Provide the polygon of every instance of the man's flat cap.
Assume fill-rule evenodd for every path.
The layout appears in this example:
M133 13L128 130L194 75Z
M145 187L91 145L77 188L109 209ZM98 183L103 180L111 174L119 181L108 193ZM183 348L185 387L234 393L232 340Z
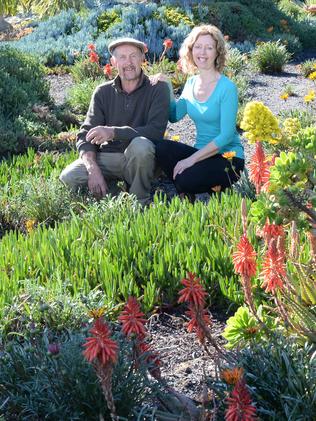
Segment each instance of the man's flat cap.
M133 45L137 47L144 53L147 51L147 47L146 44L138 40L132 38L126 37L124 38L120 38L111 42L108 46L108 49L111 54L113 54L114 49L119 46L121 45L128 44Z

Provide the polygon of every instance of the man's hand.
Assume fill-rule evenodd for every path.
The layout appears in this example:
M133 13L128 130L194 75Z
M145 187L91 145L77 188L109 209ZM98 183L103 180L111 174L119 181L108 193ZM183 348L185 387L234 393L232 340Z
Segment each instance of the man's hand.
M106 143L111 140L113 140L114 134L114 130L112 127L106 126L97 126L91 129L90 129L86 136L86 140L87 140L93 144L95 144L99 145L105 143Z
M81 151L80 156L87 170L88 174L88 186L89 190L95 197L99 199L105 196L108 191L108 187L101 170L97 163L96 158L96 153L92 151L87 151L82 153Z
M93 168L88 171L88 186L89 190L93 195L95 198L100 199L105 196L108 191L108 187L100 168Z
M170 84L171 84L171 81L169 77L165 74L161 73L156 73L158 74L150 75L149 78L150 82L153 86L157 84L159 81L166 82Z
M175 179L178 174L180 174L188 168L194 165L196 162L194 158L194 157L191 156L183 160L178 161L175 167L174 168L173 175L173 179Z

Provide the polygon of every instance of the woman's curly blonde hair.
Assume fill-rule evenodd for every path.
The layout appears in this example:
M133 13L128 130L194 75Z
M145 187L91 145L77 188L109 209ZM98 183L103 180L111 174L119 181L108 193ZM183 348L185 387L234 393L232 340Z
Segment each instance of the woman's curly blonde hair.
M227 53L224 36L221 32L216 26L210 25L202 25L193 28L189 35L187 36L182 45L179 52L181 67L184 73L191 74L195 73L197 68L195 64L193 59L192 52L193 46L197 40L199 36L204 35L209 35L213 38L216 43L217 56L215 62L215 68L218 72L222 72L225 65Z

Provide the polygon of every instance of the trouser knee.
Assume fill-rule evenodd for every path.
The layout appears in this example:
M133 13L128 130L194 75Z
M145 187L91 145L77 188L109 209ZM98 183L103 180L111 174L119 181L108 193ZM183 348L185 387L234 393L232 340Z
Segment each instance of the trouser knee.
M177 190L180 193L184 192L185 193L194 193L193 189L191 188L194 186L190 185L193 183L188 182L188 180L180 174L181 175L177 175L175 180L174 183Z
M85 170L80 171L80 174L78 174L78 170L75 168L70 167L72 166L67 166L61 173L59 177L59 180L68 188L75 191L76 190L81 186L87 184L87 171Z
M126 155L129 159L133 158L135 160L140 162L149 159L153 159L155 156L155 147L153 143L148 139L144 137L137 137L132 140L125 153Z

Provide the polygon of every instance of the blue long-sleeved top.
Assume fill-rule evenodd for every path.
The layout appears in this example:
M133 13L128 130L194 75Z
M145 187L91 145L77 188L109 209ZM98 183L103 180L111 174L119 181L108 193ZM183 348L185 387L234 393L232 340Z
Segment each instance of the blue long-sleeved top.
M194 96L193 92L193 88L196 81L196 76L191 77L187 80L182 93L178 101L172 100L170 104L170 113L169 118L170 122L180 121L187 113L195 123L197 133L195 147L201 149L213 140L220 154L230 151L236 151L236 157L244 159L243 147L236 129L236 120L238 105L238 99L237 88L233 82L222 74L214 90L205 102L198 101Z

